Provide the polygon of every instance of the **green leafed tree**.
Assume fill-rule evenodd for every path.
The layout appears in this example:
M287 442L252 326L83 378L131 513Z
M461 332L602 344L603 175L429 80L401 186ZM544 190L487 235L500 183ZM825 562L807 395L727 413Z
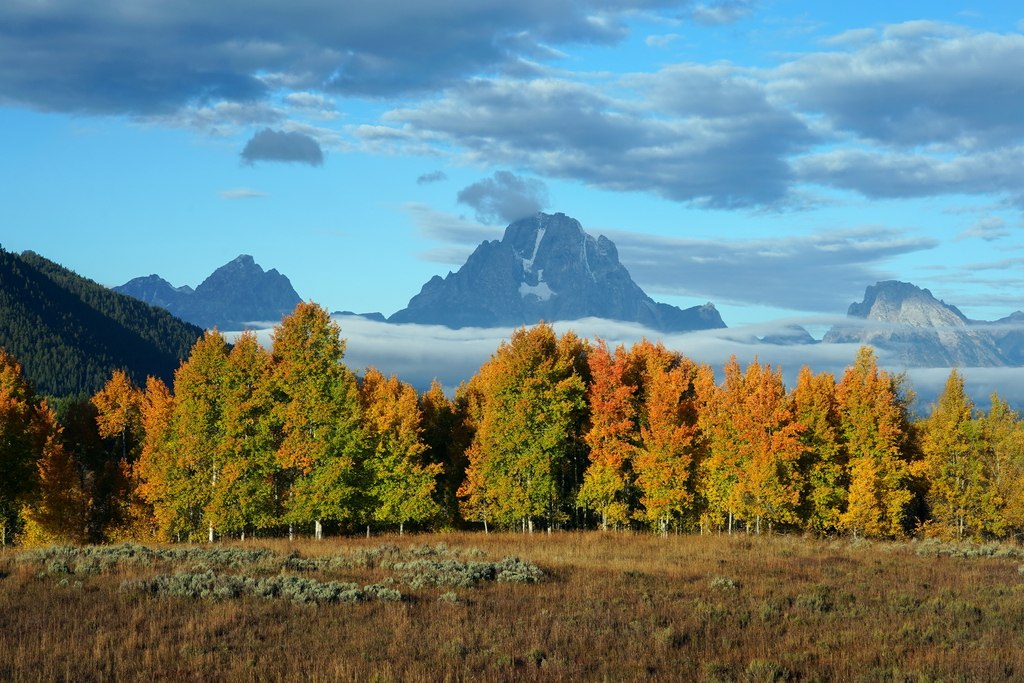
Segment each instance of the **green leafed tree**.
M586 414L586 345L570 332L558 338L549 325L542 323L528 330L523 328L514 332L510 341L503 344L472 380L481 399L476 434L468 452L469 468L459 496L465 501L467 517L490 518L505 526L520 524L531 531L536 520L544 520L550 529L568 520L585 467L583 433Z
M223 380L222 436L218 452L220 471L206 510L210 523L224 533L239 533L244 538L247 531L255 531L273 526L278 522L277 495L278 468L274 435L271 428L272 394L270 388L271 356L259 343L254 333L246 332L236 340L227 358Z
M205 531L208 540L213 541L216 533L224 531L215 526L207 511L222 480L224 461L222 447L224 439L224 385L226 373L228 350L224 337L215 330L207 332L194 346L187 362L183 363L175 375L174 391L173 438L176 470L171 479L173 487L171 494L183 518L178 520L179 527L189 537L197 537Z
M340 329L323 308L315 304L303 302L275 328L273 338L273 368L271 384L274 403L273 425L278 434L277 460L285 476L285 521L291 524L313 523L316 537L322 537L322 522L328 520L344 524L365 521L369 515L365 496L364 445L357 384L354 376L342 363L346 343L340 338Z
M1021 537L1024 533L1024 425L1019 414L997 395L992 394L990 410L976 420L980 443L980 454L984 475L988 484L983 500L983 527L985 534L1001 538Z

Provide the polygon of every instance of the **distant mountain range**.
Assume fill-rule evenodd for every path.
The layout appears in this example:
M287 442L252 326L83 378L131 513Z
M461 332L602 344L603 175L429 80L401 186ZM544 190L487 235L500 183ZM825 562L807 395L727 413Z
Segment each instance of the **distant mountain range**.
M863 301L850 306L847 315L851 322L833 327L823 338L823 343L848 343L867 344L893 352L909 367L988 367L1024 364L1024 313L1017 312L1006 318L992 322L970 320L955 307L935 298L930 291L905 282L883 281L867 287Z
M0 345L19 361L25 375L38 392L58 396L94 392L101 388L115 369L123 369L141 386L149 374L171 382L175 370L202 333L200 328L183 322L166 311L114 292L32 252L17 254L0 250Z
M20 358L28 353L41 359L45 348L52 361L36 364L34 381L43 391L63 392L72 387L93 387L115 367L127 367L139 378L148 373L167 377L198 336L199 330L141 302L155 305L201 327L238 330L253 322L277 322L301 300L286 277L275 270L265 271L245 254L217 269L196 288L173 286L157 274L134 279L111 292L34 254L14 255L1 252L0 311L3 315L0 344ZM388 318L379 313L358 314L379 322L432 324L450 327L514 327L590 317L633 322L662 333L726 328L713 303L682 309L652 300L632 279L609 239L586 234L579 222L563 214L538 214L509 224L501 240L482 242L458 271L430 279L405 307ZM1024 311L992 322L970 320L955 307L935 298L930 291L905 282L883 281L867 287L863 301L850 305L846 322L833 326L820 342L796 324L748 341L765 345L797 345L827 343L868 344L890 352L908 367L1024 366ZM94 356L87 370L76 370L62 380L54 370L44 378L39 368L75 356L69 367ZM130 324L100 316L129 316ZM41 329L39 341L28 330ZM118 356L112 348L132 356Z
M207 329L216 327L222 330L239 330L250 326L254 322L276 322L292 311L301 300L287 277L272 269L266 272L248 255L240 255L214 272L193 290L189 286L175 287L158 275L139 277L113 289L118 292L167 310L177 317Z
M436 276L427 282L407 306L390 317L388 322L436 324L452 328L532 325L541 320L556 321L593 317L638 323L660 332L678 332L726 327L713 303L682 309L652 300L632 279L627 270L619 261L615 245L604 236L595 238L584 231L578 221L560 213L552 215L540 213L509 224L502 239L481 243L461 268L443 278Z

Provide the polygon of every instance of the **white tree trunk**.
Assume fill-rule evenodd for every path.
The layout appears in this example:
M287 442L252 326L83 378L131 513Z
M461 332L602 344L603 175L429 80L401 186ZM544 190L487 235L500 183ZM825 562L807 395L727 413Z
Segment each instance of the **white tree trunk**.
M321 520L315 520L315 540L322 540L322 525Z

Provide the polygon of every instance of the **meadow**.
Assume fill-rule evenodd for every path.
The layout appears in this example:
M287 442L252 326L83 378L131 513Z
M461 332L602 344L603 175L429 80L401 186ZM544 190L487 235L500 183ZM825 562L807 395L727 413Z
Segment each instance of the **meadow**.
M7 681L173 680L178 681L459 681L466 680L609 681L945 681L1018 680L1024 677L1024 549L1013 545L942 544L936 541L878 542L786 536L712 536L582 532L527 535L464 533L164 546L123 545L0 550L0 679Z

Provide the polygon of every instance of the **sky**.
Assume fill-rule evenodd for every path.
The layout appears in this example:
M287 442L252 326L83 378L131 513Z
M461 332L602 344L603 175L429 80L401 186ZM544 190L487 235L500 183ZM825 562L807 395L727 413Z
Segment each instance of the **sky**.
M1007 2L879 2L583 0L321 0L269 1L8 0L0 5L0 246L9 251L33 250L107 286L155 272L176 286L194 285L242 252L288 276L299 295L332 310L395 312L432 276L457 269L479 241L499 238L507 223L538 210L567 213L592 234L611 237L635 280L655 299L685 307L713 301L732 330L794 319L819 332L878 280L900 279L928 289L972 318L994 320L1022 308L1024 249L1024 9Z

